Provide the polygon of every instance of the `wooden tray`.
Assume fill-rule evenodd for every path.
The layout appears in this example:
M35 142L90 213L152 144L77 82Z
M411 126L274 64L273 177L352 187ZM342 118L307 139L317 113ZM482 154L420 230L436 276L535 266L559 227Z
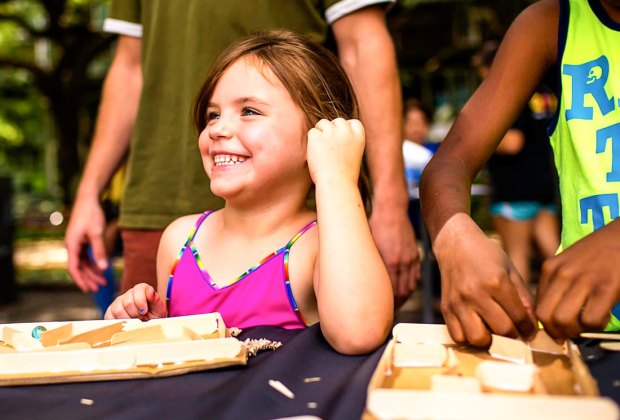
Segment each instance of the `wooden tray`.
M44 323L5 324L0 326L0 386L22 385L162 377L234 365L245 365L247 361L247 351L243 343L228 334L220 314L209 314L153 320L144 323L138 320L114 321L87 321Z
M533 345L501 337L495 337L491 350L457 345L451 339L445 325L415 324L399 324L394 327L393 338L387 346L369 384L365 419L511 419L576 419L591 418L599 420L618 420L620 413L617 406L611 399L600 397L596 383L581 359L577 347L568 342L554 354L532 349ZM519 372L530 372L528 382L520 381L517 375L509 374L511 368ZM494 379L486 375L488 367L505 369ZM442 354L435 358L432 352ZM412 350L411 355L402 350ZM500 348L500 344L508 347Z

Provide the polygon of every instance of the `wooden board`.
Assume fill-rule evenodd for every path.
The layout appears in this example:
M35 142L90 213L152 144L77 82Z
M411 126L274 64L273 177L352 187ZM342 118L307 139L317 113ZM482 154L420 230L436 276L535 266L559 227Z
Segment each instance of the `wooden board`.
M620 414L616 404L612 400L600 397L596 383L581 359L577 347L570 343L566 344L564 353L558 354L533 350L526 342L528 350L524 352L522 342L515 346L524 357L513 358L517 363L512 362L501 354L491 355L487 349L456 345L450 338L445 325L400 324L394 327L393 339L389 342L369 383L367 405L364 419L385 418L426 419L539 418L551 419L594 418L598 420L616 420ZM394 353L399 345L417 343L434 343L443 344L453 356L451 361L439 367L398 367L394 365ZM512 389L506 390L499 386L488 388L480 375L486 370L479 367L488 367L493 365L515 367L514 371L532 371L531 383L525 391L515 384ZM467 384L446 380L448 376L467 378ZM510 354L511 348L503 350L496 345L493 352ZM510 340L502 338L496 341L502 345L510 346ZM478 379L479 387L472 386L472 379ZM432 384L440 384L441 389L434 389Z
M242 342L232 337L227 337L227 331L219 313L161 319L154 322L115 321L80 321L65 323L37 323L0 325L0 335L5 341L0 343L0 386L5 386L146 378L169 376L233 365L246 365L248 352ZM39 347L32 345L33 328L48 330L41 333Z

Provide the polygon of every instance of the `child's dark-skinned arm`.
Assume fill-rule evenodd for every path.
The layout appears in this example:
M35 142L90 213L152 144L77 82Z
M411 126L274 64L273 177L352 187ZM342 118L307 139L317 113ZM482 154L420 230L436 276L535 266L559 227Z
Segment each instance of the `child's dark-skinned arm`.
M558 17L558 3L554 0L544 0L529 7L513 23L501 45L489 74L462 110L442 146L426 168L421 183L422 209L442 275L442 311L451 336L458 342L468 342L475 345L489 345L491 332L509 336L531 336L535 330L536 323L530 296L521 279L503 251L480 230L469 216L471 181L492 153L556 58Z

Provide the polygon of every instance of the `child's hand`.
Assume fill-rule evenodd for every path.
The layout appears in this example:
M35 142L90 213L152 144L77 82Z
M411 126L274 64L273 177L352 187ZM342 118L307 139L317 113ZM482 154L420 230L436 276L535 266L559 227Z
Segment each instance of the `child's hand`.
M345 120L340 117L332 121L320 120L308 133L307 157L310 174L314 183L324 182L328 183L336 181L348 180L357 185L365 142L364 128L359 120Z
M144 321L151 319L165 317L166 313L166 304L152 286L145 283L140 283L122 295L116 298L108 308L103 319L117 319L138 318Z
M556 256L548 260L543 264L537 296L536 313L549 335L559 339L576 336L584 330L602 329L608 320L610 310L616 302L620 301L620 272L617 265L620 258L620 220L616 220L580 240Z
M487 237L468 216L461 213L454 216L447 222L437 236L433 249L440 265L442 281L442 292L441 309L451 336L456 342L484 346L490 343L491 333L515 337L519 336L528 337L535 333L536 324L530 297L526 287L518 273L501 248Z

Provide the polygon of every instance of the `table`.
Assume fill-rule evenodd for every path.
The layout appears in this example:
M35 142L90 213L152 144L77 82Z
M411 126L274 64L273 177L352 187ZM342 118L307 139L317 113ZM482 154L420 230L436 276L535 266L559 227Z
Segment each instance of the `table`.
M267 419L305 415L311 415L326 419L360 419L364 409L368 383L385 346L366 356L343 356L333 351L321 334L320 327L316 325L306 330L289 331L272 327L256 327L243 332L239 338L266 338L283 342L279 350L262 352L250 358L247 366L199 372L169 378L62 384L0 388L0 417L4 419L169 419ZM580 343L584 357L601 388L601 393L620 402L620 387L613 384L620 381L620 353L602 351L591 340ZM279 380L295 393L295 399L289 399L267 385L270 379ZM304 378L321 378L318 382L305 383ZM93 400L93 405L81 404L82 399ZM316 408L309 407L307 403L316 403Z
M383 347L368 356L343 356L332 350L321 334L320 327L316 325L306 330L291 331L272 327L256 327L243 332L239 338L266 338L282 342L283 346L275 351L264 351L249 359L248 365L194 373L167 378L62 384L0 388L0 418L7 419L137 419L270 419L289 416L312 415L327 419L359 419L364 409L368 382L381 355ZM288 399L267 384L270 379L279 380L295 393L295 399ZM321 381L305 383L303 379L321 377ZM81 399L93 400L92 406L80 404ZM307 403L315 403L317 408L309 408Z

